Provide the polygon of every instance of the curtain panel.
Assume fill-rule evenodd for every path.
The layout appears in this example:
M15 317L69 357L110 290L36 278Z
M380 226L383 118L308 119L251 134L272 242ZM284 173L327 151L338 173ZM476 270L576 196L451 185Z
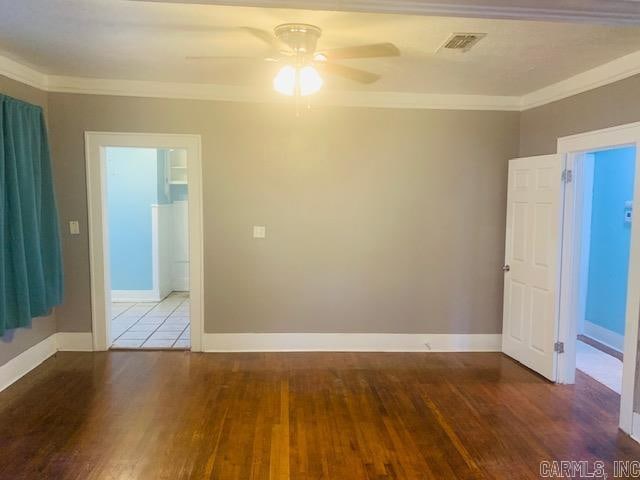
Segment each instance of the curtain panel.
M63 276L58 218L54 194L51 164L44 115L41 108L0 94L0 332L0 336L7 330L30 325L32 318L48 314L52 307L62 302L63 291Z

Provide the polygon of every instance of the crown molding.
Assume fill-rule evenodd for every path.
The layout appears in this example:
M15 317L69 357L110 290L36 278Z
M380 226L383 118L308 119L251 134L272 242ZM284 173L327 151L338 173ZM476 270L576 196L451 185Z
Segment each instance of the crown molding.
M640 50L586 71L538 90L528 93L521 97L520 110L527 110L600 87L632 76L640 73Z
M386 108L469 110L523 111L556 101L633 76L640 73L640 50L523 96L506 96L358 91L324 91L310 98L315 105ZM269 90L246 87L210 84L108 79L53 75L49 75L0 55L0 74L17 81L48 92L139 97L158 98L210 100L235 102L286 103L290 100Z
M251 102L261 102L268 101L272 97L271 101L277 101L277 95L267 91L243 87L213 84L195 83L143 81L137 80L108 79L50 75L48 79L48 92L99 95L126 96L156 98L209 100Z
M268 103L289 103L289 99L278 94L271 90L243 87L209 84L99 79L58 76L49 76L47 85L50 92L163 98ZM310 98L312 105L418 109L490 110L519 110L519 97L506 96L404 93L400 92L356 92L324 91Z
M393 92L332 92L324 91L318 98L317 103L327 105L339 106L385 108L416 109L465 110L519 111L519 104L520 98L516 96L500 96L453 94L436 94Z
M0 74L11 79L38 89L47 91L47 75L36 70L28 66L15 61L4 56L0 55Z

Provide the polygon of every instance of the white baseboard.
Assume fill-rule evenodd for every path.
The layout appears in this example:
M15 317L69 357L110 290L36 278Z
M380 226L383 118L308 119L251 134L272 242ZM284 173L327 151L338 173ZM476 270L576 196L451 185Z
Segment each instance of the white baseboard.
M0 367L0 392L8 387L57 352L56 334L53 334L35 345L26 350Z
M239 333L237 334L203 334L203 352L294 351L334 351L391 352L468 352L501 351L501 334L373 334L351 333ZM0 367L0 391L5 389L58 351L93 351L93 337L91 332L58 332L38 343Z
M93 337L91 332L59 332L51 335L37 344L29 348L0 367L0 391L2 391L38 366L58 351L93 351Z
M58 332L56 335L57 349L60 351L93 351L93 336L91 332Z
M152 302L159 302L164 298L161 293L155 290L111 290L111 302L133 302L137 303Z
M382 352L463 352L501 351L501 334L395 334L373 333L223 333L217 334L205 333L203 337L203 351L208 352L297 351L345 351Z
M622 353L624 349L624 336L605 328L601 326L585 320L584 325L584 335L600 342Z

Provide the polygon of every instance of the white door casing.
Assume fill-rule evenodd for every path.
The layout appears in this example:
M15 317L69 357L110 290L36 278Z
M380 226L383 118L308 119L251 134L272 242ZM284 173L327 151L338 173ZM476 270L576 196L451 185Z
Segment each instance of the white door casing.
M188 238L189 268L191 351L202 351L204 304L203 278L202 183L201 139L199 135L178 134L96 132L85 132L85 153L87 177L88 223L90 258L92 324L93 349L97 351L107 350L110 345L110 285L108 237L106 227L105 169L104 165L105 147L133 147L171 149L183 149L187 151L187 173L189 190L188 215L189 234Z
M509 162L506 229L502 350L506 354L552 381L556 380L557 355L554 351L558 322L562 208L563 203L562 160L560 155L545 155L541 156L514 159Z

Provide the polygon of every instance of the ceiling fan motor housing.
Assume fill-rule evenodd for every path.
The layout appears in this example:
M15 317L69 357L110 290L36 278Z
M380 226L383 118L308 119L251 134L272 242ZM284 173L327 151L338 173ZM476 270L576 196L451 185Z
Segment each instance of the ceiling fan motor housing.
M289 46L296 54L303 55L312 55L315 51L318 39L321 35L321 29L314 25L298 23L279 24L274 30L276 37Z

